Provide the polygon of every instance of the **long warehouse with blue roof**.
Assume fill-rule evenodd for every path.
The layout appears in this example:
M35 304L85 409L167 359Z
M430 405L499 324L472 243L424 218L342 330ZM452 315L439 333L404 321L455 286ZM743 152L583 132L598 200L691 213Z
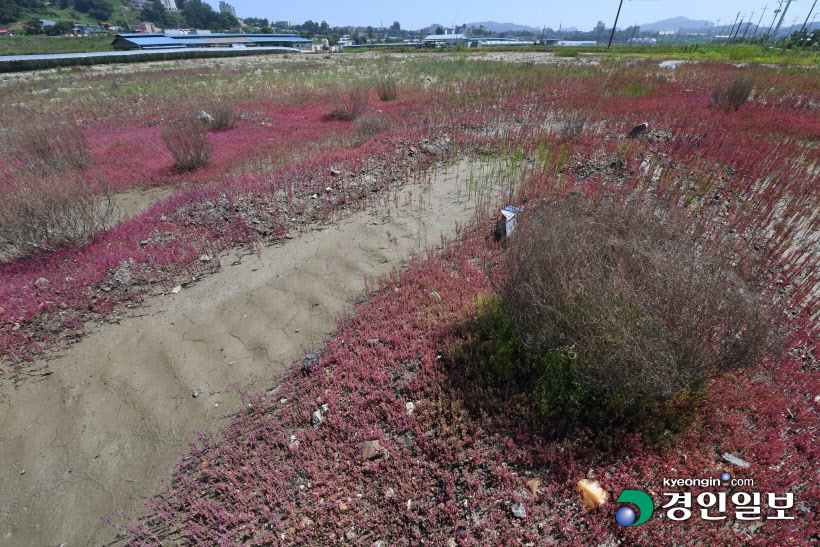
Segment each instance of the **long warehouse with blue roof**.
M294 34L221 34L187 35L145 34L117 34L111 45L116 50L147 50L188 48L239 47L284 47L310 51L313 46L313 42Z

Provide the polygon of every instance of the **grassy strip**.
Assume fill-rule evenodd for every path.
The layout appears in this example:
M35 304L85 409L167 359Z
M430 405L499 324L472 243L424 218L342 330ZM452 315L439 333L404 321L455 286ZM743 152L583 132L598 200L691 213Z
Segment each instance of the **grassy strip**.
M107 34L82 37L38 36L12 36L0 38L0 56L13 55L63 53L112 51L111 44L113 40L113 36Z
M0 73L7 72L16 72L76 66L87 66L101 64L124 63L134 63L154 61L162 61L183 59L219 58L253 56L257 55L291 53L287 51L273 50L258 48L242 49L208 50L185 49L162 52L147 52L139 54L102 56L98 57L77 57L58 59L28 59L0 62Z
M766 47L754 45L721 46L713 45L697 45L675 46L621 46L604 53L609 57L646 58L696 60L706 60L710 61L756 63L814 66L820 65L820 51L806 51L784 50L778 47Z

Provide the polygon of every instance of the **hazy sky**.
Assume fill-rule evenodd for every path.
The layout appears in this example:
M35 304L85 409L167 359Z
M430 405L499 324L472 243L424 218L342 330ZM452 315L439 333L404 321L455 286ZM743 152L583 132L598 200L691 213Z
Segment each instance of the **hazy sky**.
M480 21L510 22L538 27L576 26L582 30L590 30L601 19L611 28L618 6L618 0L573 0L551 1L522 0L515 2L492 0L412 0L400 1L378 0L323 0L311 2L270 2L263 0L227 0L234 6L239 17L264 17L274 20L288 20L298 24L309 19L319 22L326 20L332 26L358 25L363 26L388 26L394 21L398 20L403 28L414 30L436 23L448 26ZM679 16L709 20L730 26L739 11L748 18L754 9L753 23L757 23L763 9L768 4L761 26L769 26L779 0L689 0L684 2L671 0L624 0L618 28ZM811 7L813 0L793 1L784 19L784 26L790 25L796 16L801 25ZM217 10L219 0L207 0Z

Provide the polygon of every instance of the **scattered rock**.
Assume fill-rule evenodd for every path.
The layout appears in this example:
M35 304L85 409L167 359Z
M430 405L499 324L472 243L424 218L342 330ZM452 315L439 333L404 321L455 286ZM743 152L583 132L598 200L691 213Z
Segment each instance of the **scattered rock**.
M510 505L510 510L513 517L520 519L525 519L527 515L526 509L524 505L520 502L515 502Z
M385 492L385 497L388 499L392 499L393 496L394 498L395 493L394 489L392 487L388 487L386 491Z
M647 132L648 127L648 123L644 122L635 126L631 129L627 135L627 138L633 139L638 137L642 135Z
M297 436L295 435L291 435L289 439L289 445L292 446L298 446L299 442Z
M24 475L26 473L26 469L25 468L20 471L20 475Z
M197 398L199 395L200 397L201 391L198 389L193 391L192 396L193 398Z
M114 280L121 284L126 285L131 285L135 282L131 273L130 267L127 263L120 266L113 276Z
M349 511L349 507L347 503L343 500L339 500L338 506L340 511L340 512L345 513Z
M457 545L456 540L453 538L449 538L447 541L447 547L456 547Z
M654 129L646 134L646 139L656 142L666 142L672 140L674 136L671 130L667 129Z
M362 458L365 460L370 460L378 457L380 452L379 440L371 440L363 443L362 448Z
M174 287L171 292L174 294L178 294L182 290L182 286L180 285L178 285Z
M367 342L368 344L372 345L376 344L380 342L380 339L378 338L371 338L373 339L368 339Z
M319 364L321 355L320 351L316 350L309 353L304 357L300 368L302 373L308 374L314 371Z
M50 283L46 278L41 277L36 280L34 284L37 288L42 290L43 289L47 287Z
M205 254L202 254L199 258L201 262L210 262L212 259L209 255Z
M415 408L415 404L412 402L407 402L406 405L406 411L408 415L408 416L412 416L414 412Z
M280 387L276 387L266 391L265 396L268 397L272 397L278 394L280 390Z
M582 505L588 510L592 510L605 503L609 497L609 493L603 489L598 481L593 479L583 479L577 483L581 496Z
M356 535L353 529L352 528L346 532L345 533L345 539L350 542L352 542L356 539Z
M340 171L339 171L335 169L331 169L330 171L330 175L334 177L338 177L340 175Z
M750 467L750 463L728 452L726 452L721 455L726 461L732 464L736 465L740 467L746 468Z
M311 422L313 427L318 429L321 425L324 419L321 410L316 410L312 415Z

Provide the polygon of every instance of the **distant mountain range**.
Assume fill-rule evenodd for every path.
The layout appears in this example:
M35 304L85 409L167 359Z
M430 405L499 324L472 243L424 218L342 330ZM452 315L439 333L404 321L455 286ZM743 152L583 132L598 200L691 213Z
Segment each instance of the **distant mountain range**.
M701 31L705 29L712 29L716 25L712 21L704 20L693 20L686 17L675 17L651 23L645 23L639 25L641 31L654 32L664 31L693 30Z
M500 23L493 21L485 21L481 22L466 23L467 28L474 27L478 28L478 27L482 26L488 30L498 33L511 31L515 32L522 31L540 32L541 28L534 27L512 23Z
M498 33L511 31L514 32L527 31L536 32L540 32L541 28L534 27L512 23L500 23L493 21L486 21L482 22L466 23L467 28L473 27L477 28L481 26L490 31ZM439 27L444 28L452 28L448 25L434 24L433 24L426 28L432 33Z
M711 29L715 27L715 23L705 20L693 20L686 17L676 17L651 23L647 23L639 25L641 30L651 32L670 30L696 30L701 31L705 28ZM492 21L466 23L467 28L473 27L477 28L481 26L493 32L499 33L512 31L513 32L525 31L540 32L542 28L508 22L506 23L500 23ZM433 24L428 27L432 33L437 27L449 28L449 25ZM578 30L576 27L565 27L560 30L567 32L574 32Z
M672 31L695 32L714 31L718 33L727 32L733 26L731 21L721 25L717 30L714 22L707 20L695 20L680 16L663 20L639 25L641 31L649 32ZM482 26L488 30L498 33L507 32L520 32L524 31L541 32L542 28L512 23L500 23L493 21L466 23L466 28ZM740 35L746 32L751 36L757 28L754 21L747 27L748 21L744 21L739 30ZM779 34L781 36L789 34L794 30L799 30L802 24L798 23L793 26L784 25ZM434 24L427 28L433 34L438 27L449 28L448 25ZM577 27L563 27L561 31L569 33L578 31ZM820 21L807 26L811 29L820 28ZM768 29L768 25L763 25L763 33ZM619 30L624 30L627 26L620 26ZM553 31L559 29L553 27Z

